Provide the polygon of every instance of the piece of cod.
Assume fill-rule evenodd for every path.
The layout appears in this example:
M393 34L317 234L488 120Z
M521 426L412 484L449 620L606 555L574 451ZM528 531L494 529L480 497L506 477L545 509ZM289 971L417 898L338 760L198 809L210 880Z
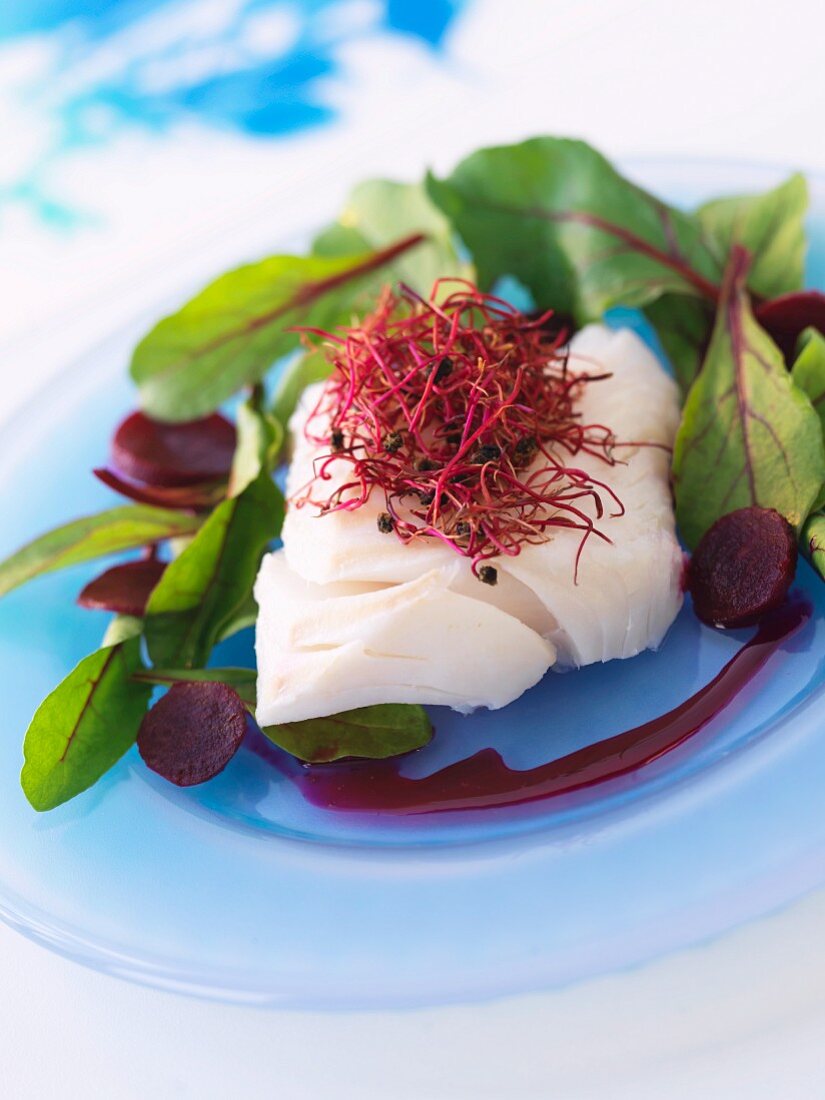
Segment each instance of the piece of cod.
M496 586L484 585L471 574L471 562L432 538L407 544L378 530L376 520L384 505L379 491L360 509L319 515L313 507L289 508L283 530L283 548L264 558L254 591L257 602L258 721L264 725L301 720L383 702L443 704L460 711L506 706L539 680L551 666L568 667L633 656L660 643L680 608L682 555L676 538L668 477L671 447L679 419L677 390L652 353L634 333L591 324L570 341L571 366L594 373L610 372L613 377L585 387L578 405L583 423L608 424L619 441L644 444L619 448L615 467L583 453L575 464L611 487L625 507L624 516L600 518L597 526L611 541L588 538L574 582L575 560L582 532L559 527L544 544L524 546L517 556L492 559L499 575ZM312 388L291 421L295 451L287 482L288 497L310 481L318 449L303 437L304 420L318 393Z

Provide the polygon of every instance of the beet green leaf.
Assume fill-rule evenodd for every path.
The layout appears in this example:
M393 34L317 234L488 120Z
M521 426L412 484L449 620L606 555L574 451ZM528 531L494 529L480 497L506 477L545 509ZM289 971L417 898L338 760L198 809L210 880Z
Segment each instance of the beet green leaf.
M85 658L41 703L26 733L24 744L25 761L21 776L22 787L31 805L38 811L49 810L67 801L91 786L116 763L134 742L151 693L151 686L136 682L132 677L140 666L139 638L133 637L123 642L102 648Z
M365 289L375 285L376 273L422 240L414 235L376 252L356 256L328 257L275 256L233 270L216 279L176 313L157 324L136 347L131 364L132 377L138 385L143 409L156 418L177 421L194 419L211 413L242 386L258 383L275 360L298 347L300 337L291 327L305 325L327 329L348 321L359 304L370 306L369 296L358 298Z
M700 222L717 243L723 255L727 255L735 244L743 245L751 254L752 263L748 276L748 287L754 294L770 298L801 289L803 285L806 243L804 221L808 203L807 183L802 175L795 174L777 188L762 194L726 197L706 203L696 212Z
M357 185L350 195L339 220L318 235L312 248L317 255L338 256L384 248L403 233L425 233L428 240L413 251L398 257L386 270L389 279L406 283L422 294L429 295L435 281L440 277L467 274L470 266L460 264L452 243L450 225L444 216L430 200L422 184L407 184L384 180L368 180Z
M462 161L447 180L428 178L429 194L454 225L474 258L482 288L490 288L500 276L513 275L531 290L537 305L573 314L581 322L599 318L611 305L644 306L668 291L716 299L724 261L694 218L671 208L621 176L600 153L581 141L543 137L514 146L483 149Z
M725 277L716 324L703 368L688 395L675 447L673 464L678 522L685 541L691 548L717 518L742 506L755 505L777 509L799 532L825 480L825 455L820 424L808 397L794 384L777 347L755 321L745 286L748 252L735 248Z
M714 311L710 302L704 299L674 294L666 294L648 306L644 311L656 331L663 348L673 367L674 374L683 392L686 393L699 373L710 338L714 320Z
M238 407L236 416L237 442L228 484L227 495L231 498L239 495L264 471L270 473L274 468L283 443L284 431L280 421L274 416L260 408L262 397L257 394Z
M30 542L0 564L0 596L40 575L103 556L192 533L199 527L201 520L189 514L145 505L126 505L76 520L53 530Z
M825 434L825 338L816 329L808 329L803 335L803 345L792 367L792 376L797 385L806 393L819 416Z
M822 578L825 579L825 513L817 512L809 518L803 530L801 544L803 552Z
M380 704L356 709L327 717L263 727L263 731L268 739L294 756L309 763L321 763L349 757L381 759L401 754L423 747L432 738L432 728L426 712L421 706L402 704Z
M167 568L151 596L146 609L144 632L152 662L159 666L185 669L203 666L212 648L250 598L261 557L271 540L279 534L284 512L283 497L267 473L262 473L239 496L226 500L214 510L194 539Z

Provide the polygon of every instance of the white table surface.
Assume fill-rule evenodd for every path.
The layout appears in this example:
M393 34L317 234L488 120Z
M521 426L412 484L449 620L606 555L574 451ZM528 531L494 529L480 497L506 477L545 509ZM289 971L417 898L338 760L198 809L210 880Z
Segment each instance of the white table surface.
M577 0L476 0L455 24L443 59L396 35L373 34L341 48L341 75L321 90L341 111L337 126L278 142L254 142L187 122L158 141L136 134L123 139L114 157L91 149L55 168L53 183L75 197L96 194L107 226L58 242L18 211L0 222L0 415L9 414L66 362L100 337L99 306L104 303L110 328L235 259L259 254L278 233L323 222L349 182L368 174L412 175L427 163L442 169L472 147L546 131L584 136L613 154L691 154L825 169L823 42L825 7L813 0L768 4L739 0ZM324 1014L269 1012L204 1003L131 986L77 967L0 926L0 1094L14 1098L143 1097L416 1098L544 1097L567 1098L819 1097L825 1095L825 954L804 952L825 929L825 895L816 895L782 913L690 952L556 993L472 1006L404 1013ZM37 68L40 45L32 41L25 56L0 49L0 116L6 136L0 146L0 182L13 176L43 121L10 107L8 92L26 65ZM227 244L225 226L238 223L239 230Z

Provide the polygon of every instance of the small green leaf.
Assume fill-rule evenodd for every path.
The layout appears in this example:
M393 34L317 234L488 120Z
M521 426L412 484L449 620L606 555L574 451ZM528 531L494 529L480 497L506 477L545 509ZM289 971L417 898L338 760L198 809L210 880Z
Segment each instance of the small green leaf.
M267 474L263 473L239 495L224 502L215 509L189 546L168 566L148 602L144 628L148 649L154 664L166 667L192 668L204 665L211 650L235 616L250 598L261 557L271 540L279 534L284 512L283 497Z
M673 367L674 374L683 392L687 392L698 374L708 345L713 326L714 310L707 300L683 295L667 294L650 304L644 312L654 327L664 350Z
M359 300L358 294L373 285L375 273L421 241L420 236L411 236L379 252L352 257L276 256L237 269L218 278L172 316L165 318L141 340L132 356L131 373L140 390L142 406L151 416L172 421L194 419L211 413L241 387L259 382L275 360L298 347L299 337L292 326L332 327L348 321Z
M755 321L745 287L748 253L735 247L724 282L716 324L703 368L688 396L675 446L673 465L678 521L684 539L691 548L717 518L742 506L755 505L777 509L799 531L825 479L825 453L820 424L808 398L794 385L778 348Z
M153 685L170 686L179 682L220 682L232 687L249 709L254 710L256 703L256 692L257 672L252 669L237 667L226 667L191 670L169 669L158 668L138 670L133 677L139 682Z
M727 255L735 244L743 245L751 254L752 264L748 277L748 286L753 293L770 298L801 289L803 285L806 243L804 221L808 205L808 187L802 174L795 174L776 188L763 194L726 197L706 203L696 212L701 224L716 241L723 255Z
M368 180L357 185L350 195L339 221L326 229L315 240L313 250L316 255L338 256L382 248L405 233L421 232L427 235L427 241L415 250L398 258L386 271L392 280L405 282L422 294L429 295L435 281L444 276L468 276L468 265L460 264L453 246L449 222L429 199L423 184L408 184L384 180Z
M115 764L134 742L152 689L131 679L140 664L138 638L132 638L122 643L102 648L84 659L40 705L25 736L24 747L25 761L21 776L22 787L31 805L39 812L52 809L90 787Z
M463 160L447 180L428 179L429 195L453 223L474 258L482 288L489 288L500 276L513 275L531 290L537 305L574 314L580 322L597 319L612 305L643 307L669 291L716 300L723 265L721 257L695 219L669 207L619 175L604 157L584 142L542 136L514 146L484 149Z
M143 619L135 616L118 614L114 616L108 625L103 637L102 643L103 647L115 645L134 637L139 637L143 630Z
M258 398L253 398L239 405L236 418L237 442L226 495L231 498L238 496L257 478L262 471L271 472L283 442L284 431L278 419L260 408Z
M801 349L792 367L792 379L808 396L819 417L825 434L825 338L816 329L807 329L803 335Z
M332 365L322 349L318 349L306 353L289 364L281 375L276 388L272 407L273 415L286 428L304 390L314 383L326 380L332 371Z
M268 739L291 754L309 763L322 763L348 757L381 759L412 751L426 745L432 737L432 727L424 707L402 704L381 704L350 711L328 717L264 727L263 731Z
M823 579L825 579L825 513L819 512L811 516L805 524L801 540L802 551Z
M792 378L799 388L806 393L819 417L825 439L825 338L814 328L805 329L800 341L801 349L792 368ZM825 506L825 483L823 483L818 497L813 506L815 512Z
M142 505L126 505L73 521L34 540L0 564L0 596L37 576L96 558L194 532L200 525L201 519L185 513Z

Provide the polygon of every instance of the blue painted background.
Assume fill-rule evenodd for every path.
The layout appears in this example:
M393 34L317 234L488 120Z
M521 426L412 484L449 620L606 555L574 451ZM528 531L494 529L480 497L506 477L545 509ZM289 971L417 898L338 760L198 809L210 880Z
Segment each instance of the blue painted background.
M46 71L4 93L51 128L48 144L38 157L0 185L0 217L9 203L29 210L40 222L57 230L72 228L84 219L45 182L54 166L67 156L93 148L104 148L129 129L161 135L174 124L187 120L264 140L290 135L339 120L339 109L318 94L317 82L340 75L339 52L345 46L388 34L416 42L438 59L442 54L446 37L466 0L248 0L6 0L0 3L0 45L7 58L34 42L49 49ZM274 36L267 36L267 20L276 20Z
M349 33L345 28L329 32L326 23L337 8L350 6L340 0L242 0L220 30L198 29L196 13L176 40L159 36L157 47L124 53L122 69L67 96L61 107L68 137L75 142L100 139L100 108L106 109L113 124L128 120L159 128L185 111L218 125L232 126L254 134L275 135L318 124L330 118L331 111L314 100L311 82L335 72L334 50ZM62 48L56 76L85 62L90 54L116 39L123 43L124 32L155 12L172 15L184 8L197 13L197 4L168 0L9 0L0 7L0 40L38 32L60 33ZM462 0L381 0L375 7L377 18L361 21L355 34L369 34L382 30L413 36L438 50ZM295 17L297 30L289 49L272 56L249 50L244 58L239 41L250 18L267 10ZM199 51L202 58L207 47L215 58L215 67L160 93L148 90L143 79L148 65L161 60L185 69L194 52ZM221 71L220 47L239 50L228 71Z

